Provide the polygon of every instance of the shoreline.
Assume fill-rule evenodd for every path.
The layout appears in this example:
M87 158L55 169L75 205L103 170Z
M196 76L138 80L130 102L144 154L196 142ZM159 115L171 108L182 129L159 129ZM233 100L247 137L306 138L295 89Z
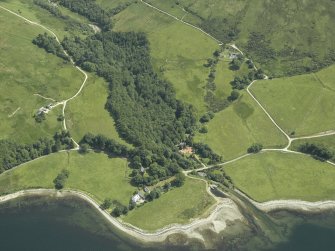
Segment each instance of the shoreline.
M252 199L247 195L241 191L235 188L235 192L242 196L246 199L253 205L260 210L266 213L273 212L271 211L287 210L316 213L332 209L335 209L335 201L333 200L328 200L311 202L307 201L290 199L274 200L263 202L258 202Z
M18 191L10 194L0 196L0 204L18 198L28 196L55 196L59 198L67 196L75 196L87 202L97 210L113 227L130 237L132 237L139 241L146 243L152 242L152 243L165 241L170 235L177 234L184 234L188 237L197 239L202 241L206 244L205 238L199 232L205 229L210 230L218 234L226 229L228 225L227 222L238 220L243 221L244 219L237 205L230 198L222 198L214 207L213 211L205 218L199 218L191 220L191 222L186 224L172 224L152 232L141 229L123 221L113 217L106 211L101 209L99 204L86 193L79 191L67 189L59 191L54 189L30 189ZM324 201L311 202L299 200L276 200L264 202L256 202L239 190L235 190L237 193L245 198L257 208L263 212L268 213L272 211L283 210L290 210L316 213L332 209L335 209L335 201L330 200Z
M227 221L243 220L243 217L235 203L229 198L222 199L221 202L214 205L214 210L205 218L201 218L193 219L190 223L184 224L172 224L152 232L143 230L128 223L119 220L110 215L109 213L101 209L98 203L88 195L83 192L74 190L67 189L59 191L52 189L45 189L42 188L38 189L31 189L23 190L9 194L0 196L0 203L4 203L11 200L22 197L34 195L39 196L51 196L62 197L71 195L82 199L98 210L103 217L118 230L125 234L129 237L133 237L137 240L145 243L152 242L164 242L168 236L175 234L184 234L188 237L197 239L202 241L206 244L205 238L197 230L209 229L217 233L219 233L226 229L227 225Z

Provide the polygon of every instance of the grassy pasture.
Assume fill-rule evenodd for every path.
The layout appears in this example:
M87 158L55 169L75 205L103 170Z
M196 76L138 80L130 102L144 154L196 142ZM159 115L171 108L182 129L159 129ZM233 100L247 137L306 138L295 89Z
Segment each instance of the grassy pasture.
M203 66L208 58L212 57L212 54L219 46L211 39L200 32L150 8L140 3L132 5L116 16L114 20L115 24L114 30L119 31L139 31L147 33L151 48L152 61L155 69L173 84L177 94L177 98L193 105L196 109L198 114L203 114L206 110L204 99L204 87L209 73L209 69Z
M305 73L306 69L315 67L316 65L320 66L330 60L328 56L331 51L335 49L334 42L335 32L332 28L335 18L335 10L333 1L324 0L318 1L308 0L302 2L298 0L271 1L261 0L242 0L238 1L230 0L213 0L209 1L187 0L178 0L180 1L168 0L163 1L157 0L147 0L147 1L160 8L179 17L181 16L180 9L185 8L189 10L189 14L184 17L184 20L199 26L205 23L209 24L209 27L216 27L210 32L217 37L220 37L224 32L222 28L225 24L224 19L228 20L229 23L237 25L237 29L240 31L235 42L248 53L253 60L261 65L263 69L275 76L281 76ZM247 46L251 31L264 35L264 39L251 48ZM276 53L271 57L271 49Z
M254 143L261 143L266 147L279 147L286 144L286 140L284 136L272 123L264 113L246 92L242 92L242 96L228 108L216 114L214 118L208 123L208 133L204 134L197 134L195 138L196 142L202 142L207 144L217 153L223 155L224 159L227 160L235 158L247 152L247 148Z
M107 83L101 78L99 78L92 74L90 74L85 87L80 95L75 99L69 102L68 103L66 113L67 127L72 133L75 140L80 141L85 134L89 132L96 134L102 134L119 142L124 144L128 144L120 138L116 130L113 118L105 108L108 95L108 90Z
M309 156L297 154L277 152L267 152L249 156L239 161L229 164L224 167L225 172L231 177L236 187L257 201L263 202L265 201L283 199L297 199L309 201L317 201L330 199L335 200L335 186L334 181L335 175L335 171L334 167L327 163L316 160Z
M7 8L12 11L21 15L29 19L30 20L41 24L52 30L61 40L63 37L72 33L77 35L81 35L81 33L76 31L72 29L68 31L66 21L56 17L51 14L46 10L34 4L33 0L0 0L0 5ZM87 19L60 6L59 8L63 14L69 16L73 20L78 21L84 23L89 23Z
M47 120L40 124L35 123L33 116L37 109L52 102L33 95L37 93L54 99L58 101L68 98L74 94L80 86L84 76L79 72L69 63L65 63L60 59L53 55L45 53L45 51L32 44L32 40L40 33L45 32L40 28L26 23L21 19L3 10L0 10L0 28L2 32L0 39L1 62L0 63L0 87L2 91L0 94L0 118L2 122L0 125L0 138L10 138L22 142L30 142L40 137L53 135L55 131L59 130L62 126L56 120L57 115L62 114L58 108L47 115ZM21 108L13 117L9 116L19 107Z
M287 78L259 81L252 87L252 91L280 126L288 133L294 132L298 136L309 135L334 129L335 112L334 108L335 104L335 83L333 79L335 76L335 66L332 66L320 72Z
M197 180L193 180L188 178L183 186L179 188L175 188L167 193L162 195L159 199L145 204L139 208L128 213L128 215L123 218L124 221L129 223L142 229L153 231L173 223L186 223L190 221L190 219L198 217L204 213L214 203L214 199L207 194L204 182Z
M304 139L293 141L291 146L290 149L293 150L297 151L298 150L300 145L307 143L311 143L324 146L331 151L335 153L335 135L331 135L333 136L328 136L317 138L308 139ZM334 157L332 161L335 161L335 159Z
M9 172L5 173L0 176L0 193L8 193L29 188L54 188L53 180L63 168L70 170L70 175L66 183L65 188L79 189L86 192L91 195L100 202L107 198L116 199L127 205L133 193L136 189L129 184L129 175L131 171L127 166L127 160L116 158L111 159L106 155L102 153L89 153L85 155L81 155L76 152L60 152L31 162Z

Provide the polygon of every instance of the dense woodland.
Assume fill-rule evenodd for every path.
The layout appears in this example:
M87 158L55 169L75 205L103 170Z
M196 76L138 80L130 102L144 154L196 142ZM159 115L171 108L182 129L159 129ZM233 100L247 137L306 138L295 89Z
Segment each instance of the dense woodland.
M94 35L85 39L75 38L65 38L62 43L64 47L78 64L84 69L88 71L95 72L106 79L109 83L110 94L106 106L116 121L117 128L121 136L129 142L137 146L142 146L150 150L167 147L174 148L176 144L186 140L186 134L191 134L194 129L196 121L192 113L192 108L175 99L175 93L170 84L164 80L159 78L152 68L149 55L149 44L144 34L140 33L124 33L106 32Z
M149 43L144 33L130 32L126 33L106 31L110 26L106 18L117 13L130 4L126 3L112 10L101 10L93 1L62 0L58 3L78 13L99 24L105 31L85 38L76 37L65 37L62 42L62 46L77 64L86 71L93 72L106 79L109 84L109 96L106 104L106 108L114 119L120 136L136 148L130 149L101 135L94 136L88 133L81 142L82 152L87 152L88 146L99 151L103 151L112 156L129 158L130 165L134 170L132 174L132 183L138 186L151 185L179 173L181 169L189 169L199 164L193 157L186 157L181 154L178 146L182 143L194 147L194 151L209 163L215 163L221 161L221 157L214 153L206 144L193 144L192 137L197 127L192 107L176 99L176 96L171 84L161 78L154 72L150 59ZM59 55L50 49L51 38L40 34L34 42L49 51Z
M8 170L16 166L34 159L39 157L45 155L64 149L72 149L74 146L69 132L63 131L55 134L53 139L42 138L31 144L21 144L8 140L0 140L0 173L6 170Z

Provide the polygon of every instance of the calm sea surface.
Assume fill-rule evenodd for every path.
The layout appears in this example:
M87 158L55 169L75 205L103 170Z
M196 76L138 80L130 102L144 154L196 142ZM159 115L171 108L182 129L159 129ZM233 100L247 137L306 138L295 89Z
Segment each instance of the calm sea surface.
M0 204L0 250L38 250L49 251L56 250L104 250L121 251L136 250L140 251L149 250L167 250L172 251L201 250L202 248L196 244L186 247L173 247L162 244L152 247L144 247L137 243L134 243L121 234L116 232L97 212L86 203L75 198L56 199L36 197L31 197L20 199L4 204ZM331 213L326 215L308 216L302 217L287 213L280 213L274 217L281 220L280 227L283 228L283 224L291 224L287 235L280 244L273 244L271 248L263 249L261 242L256 240L253 244L247 242L243 247L239 245L231 245L229 249L224 245L216 250L248 250L252 251L256 250L279 251L335 251L335 214ZM231 241L225 237L224 242Z

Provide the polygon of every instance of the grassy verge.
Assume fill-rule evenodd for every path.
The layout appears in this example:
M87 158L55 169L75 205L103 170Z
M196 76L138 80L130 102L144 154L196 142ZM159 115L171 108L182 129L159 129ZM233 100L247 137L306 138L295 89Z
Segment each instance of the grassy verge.
M317 201L330 199L335 200L335 186L334 182L335 174L335 168L329 164L316 160L311 157L297 154L276 152L265 152L247 157L239 161L227 165L224 169L227 174L231 177L236 187L257 201L263 202L265 201L283 199L297 199L309 201Z
M145 204L141 207L128 213L128 215L123 218L124 221L143 229L153 231L173 223L186 223L190 221L190 219L198 217L204 213L214 202L214 199L207 194L204 182L190 179L186 179L185 185L179 188L175 188L167 193L162 195L158 200Z

